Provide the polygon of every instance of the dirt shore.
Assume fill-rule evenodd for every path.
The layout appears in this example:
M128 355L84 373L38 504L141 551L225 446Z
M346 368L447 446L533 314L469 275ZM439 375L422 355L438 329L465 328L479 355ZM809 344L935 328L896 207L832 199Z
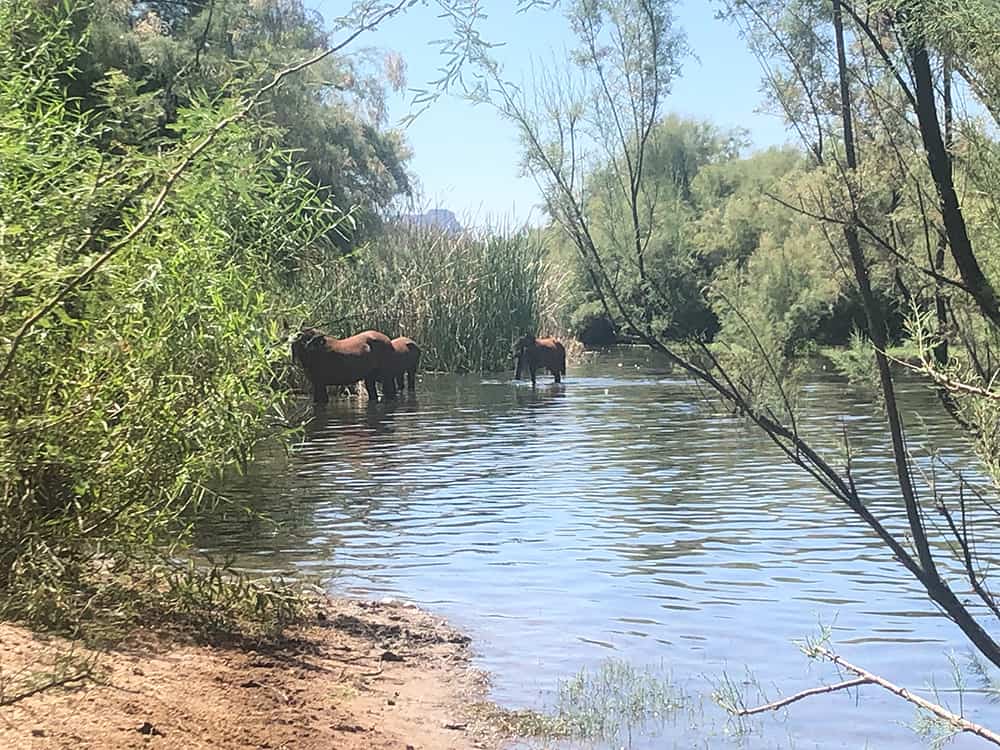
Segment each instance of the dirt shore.
M292 629L281 642L260 647L180 644L148 632L138 633L120 648L98 654L77 649L72 660L65 659L69 644L58 639L42 638L14 625L0 624L0 698L8 701L58 676L70 678L80 673L80 660L95 659L92 675L32 694L0 708L0 748L36 749L63 748L240 749L244 748L450 750L499 747L502 739L469 720L469 708L484 698L487 680L469 666L469 640L441 620L410 605L333 599L319 607L314 623Z

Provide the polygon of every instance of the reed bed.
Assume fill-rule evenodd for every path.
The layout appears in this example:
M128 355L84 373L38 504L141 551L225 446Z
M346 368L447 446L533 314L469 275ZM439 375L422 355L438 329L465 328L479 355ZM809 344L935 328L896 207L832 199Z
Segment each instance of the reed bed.
M558 333L565 276L549 266L542 241L530 231L507 229L455 232L438 227L401 224L388 228L376 243L359 251L342 264L326 315L331 332L338 336L372 327L391 336L406 335L416 340L423 350L421 366L423 370L454 372L490 372L512 367L512 343L528 332Z

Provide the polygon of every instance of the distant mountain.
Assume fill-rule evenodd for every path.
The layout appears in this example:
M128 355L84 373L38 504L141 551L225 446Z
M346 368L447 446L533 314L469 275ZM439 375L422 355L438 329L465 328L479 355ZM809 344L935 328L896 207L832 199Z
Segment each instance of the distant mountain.
M401 222L421 226L434 227L443 229L448 232L461 233L463 229L456 216L451 210L438 208L436 209L430 209L421 214L406 214L401 217Z

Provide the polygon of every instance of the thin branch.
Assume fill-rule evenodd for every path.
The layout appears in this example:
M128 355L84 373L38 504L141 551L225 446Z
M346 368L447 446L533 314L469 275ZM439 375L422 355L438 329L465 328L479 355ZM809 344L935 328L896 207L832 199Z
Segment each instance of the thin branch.
M841 3L843 8L870 41L888 69L892 74L900 88L915 110L918 102L915 96L888 53L881 41L871 28L870 24L857 13L850 3L845 1Z
M195 69L200 67L200 57L203 50L205 49L213 18L215 7L215 0L210 0L208 15L204 29L196 49L194 64Z
M860 677L834 684L807 689L795 694L757 707L746 709L740 709L734 713L738 716L747 716L777 710L800 700L817 695L825 694L873 683L871 679Z
M933 380L935 384L954 392L958 392L981 397L1000 402L1000 392L991 389L965 383L945 375L932 366L926 361L922 359L921 364L917 365L890 355L886 355L888 359L908 369L927 376Z
M973 555L968 536L968 527L963 496L960 500L962 515L962 532L957 527L951 513L943 502L939 502L939 510L944 517L961 550L961 556L970 584L975 592L996 617L1000 618L1000 609L992 593L984 586L982 578L975 569L973 562Z
M791 108L784 103L783 98L779 95L782 105L788 115L788 119L798 131L803 140L813 153L819 164L824 162L823 132L822 117L812 89L809 85L796 57L785 41L774 27L755 6L753 2L746 2L741 5L748 8L782 49L808 101L811 112L815 121L817 137L817 142L813 144L805 138L796 118L791 115ZM780 87L773 85L774 91L779 91ZM763 62L763 56L758 55Z
M818 164L824 164L823 137L823 130L818 117L818 110L814 109L817 114L817 142L813 143L804 131L800 122L794 117L791 105L787 102L770 64L771 55L765 50L760 45L753 37L752 31L745 21L741 24L741 16L735 16L738 25L744 26L743 34L752 52L757 59L784 113L786 121L794 128L803 144L814 156ZM810 92L803 82L804 90Z
M781 397L794 437L798 442L798 429L790 399L772 360L762 343L756 331L741 310L737 308L721 290L717 289L716 294L728 305L730 309L740 320L746 330L752 338L769 371Z
M74 682L81 681L90 678L93 672L92 668L88 668L59 678L51 680L35 687L13 695L0 697L0 706L9 706L52 688L64 686Z

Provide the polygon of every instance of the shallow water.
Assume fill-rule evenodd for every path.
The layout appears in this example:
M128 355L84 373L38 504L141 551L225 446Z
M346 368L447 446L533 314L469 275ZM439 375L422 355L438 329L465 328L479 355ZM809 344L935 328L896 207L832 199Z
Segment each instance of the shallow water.
M493 673L493 697L506 706L549 706L559 681L612 657L640 665L663 665L695 704L652 737L632 737L633 748L686 747L907 748L921 745L909 729L913 708L875 688L864 688L860 703L846 693L810 699L752 724L750 734L736 738L707 696L723 671L742 681L749 669L772 698L839 678L831 668L810 663L791 642L832 626L834 646L845 658L915 690L936 682L954 709L947 651L968 652L962 635L929 604L918 586L857 521L803 473L786 463L762 433L707 409L694 388L641 349L587 357L559 387L543 376L537 389L505 378L423 375L415 396L370 407L351 398L333 402L310 424L305 440L290 452L268 451L226 489L281 523L279 528L223 518L199 531L200 547L214 555L233 555L240 566L266 572L322 577L340 594L405 597L444 615L475 638L478 665ZM802 429L834 456L845 424L853 446L855 478L874 508L893 525L903 518L892 490L890 455L881 421L866 397L832 376L819 372L802 394ZM967 453L931 394L914 384L903 384L912 443L931 437L949 460L967 464ZM997 727L1000 712L977 695L966 695L969 717ZM951 747L978 747L977 741L964 737Z

